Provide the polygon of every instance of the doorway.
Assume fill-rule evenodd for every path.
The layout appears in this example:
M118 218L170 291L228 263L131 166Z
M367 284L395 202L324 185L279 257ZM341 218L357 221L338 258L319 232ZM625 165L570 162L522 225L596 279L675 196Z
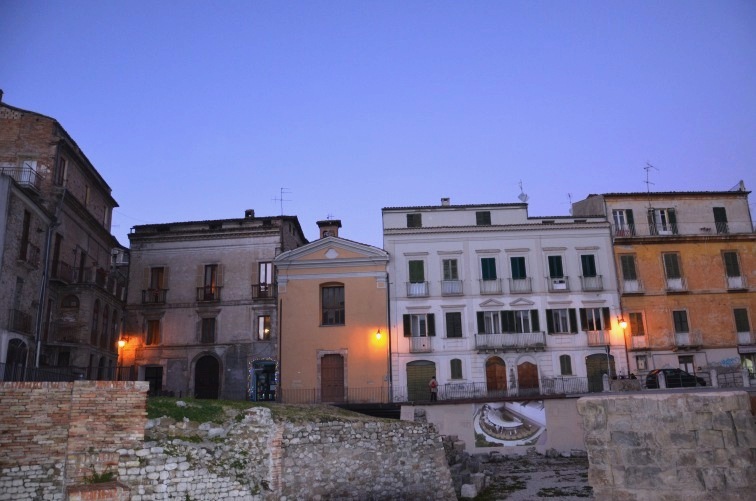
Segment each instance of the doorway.
M345 386L344 381L344 357L339 354L326 354L321 357L321 372L320 376L321 386L321 401L339 403L344 401Z
M219 373L219 362L214 356L206 355L198 359L195 366L195 397L199 399L217 399L219 395L219 384L220 380Z
M489 396L494 395L504 395L507 389L507 379L505 362L497 355L486 360L486 377L487 389Z
M537 365L530 362L523 362L517 366L518 382L518 395L537 395L540 390Z
M603 354L594 354L586 357L586 365L588 381L588 392L599 392L603 391L603 375L611 373L615 375L614 356ZM608 370L609 367L611 371Z

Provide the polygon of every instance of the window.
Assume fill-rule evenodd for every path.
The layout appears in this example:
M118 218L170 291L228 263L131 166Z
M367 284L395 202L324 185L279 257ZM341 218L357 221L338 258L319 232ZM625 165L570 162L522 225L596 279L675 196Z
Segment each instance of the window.
M736 332L741 333L746 333L750 332L750 326L747 309L743 308L737 308L733 310L735 320Z
M645 355L640 355L636 356L636 366L638 371L643 371L647 370L648 367L647 362L647 356Z
M497 311L490 311L482 312L477 312L478 334L502 334L500 318L500 313Z
M152 290L160 290L165 288L164 285L165 271L164 267L152 267L150 270L150 277L149 288Z
M106 350L109 346L108 330L110 317L110 310L108 305L105 305L103 312L100 341L100 347ZM115 316L115 309L113 313Z
M218 285L218 264L211 264L204 267L204 285L206 292L214 293Z
M546 309L547 327L547 332L550 334L554 334L577 333L577 317L575 309Z
M689 329L687 313L685 310L677 310L673 312L673 320L675 333L688 333Z
M481 276L483 280L497 280L496 267L496 259L492 257L487 257L485 258L481 258Z
M663 253L663 258L665 273L667 279L678 279L682 278L681 267L680 268L679 255L676 253Z
M526 269L525 257L518 256L516 257L511 257L510 259L512 278L515 279L523 279L527 278Z
M610 311L608 307L602 308L581 308L580 311L581 326L583 331L598 331L610 329L611 324Z
M63 185L65 177L67 163L66 159L61 156L58 160L54 175L54 184L59 186Z
M662 235L677 234L676 214L674 209L649 209L648 214L648 221L651 235Z
M461 312L448 312L445 314L446 322L446 338L463 338L462 327L462 317Z
M713 212L716 230L718 234L724 234L729 233L728 223L726 211L725 207L713 207Z
M476 212L476 225L480 226L483 225L491 225L491 216L490 211L480 211Z
M340 285L338 286L325 286L321 288L322 324L323 325L345 325L345 313L344 286Z
M617 236L630 236L634 235L634 224L633 211L630 209L614 209L612 213L614 225L614 234Z
M595 255L581 255L581 263L582 273L584 277L596 277L597 275L595 260Z
M410 228L415 228L422 227L422 223L421 214L419 213L414 213L412 214L407 214L407 227Z
M91 346L96 346L98 339L98 328L99 320L100 304L100 300L95 300L93 308L91 329L90 342Z
M560 371L561 375L573 375L572 370L571 357L567 354L559 356L560 367Z
M549 278L563 278L564 276L562 261L562 257L557 255L548 256Z
M21 235L19 259L23 261L27 261L28 256L29 238L31 219L31 214L25 210L23 214L22 233Z
M200 343L215 343L216 323L216 318L212 317L208 318L201 318L201 334Z
M273 267L272 262L260 262L258 265L258 276L259 284L269 285L273 284Z
M418 337L435 336L435 325L434 314L405 314L403 317L404 337Z
M161 331L160 320L152 319L147 321L147 329L146 340L145 344L149 346L152 345L159 345L161 342Z
M518 310L516 311L501 311L502 327L502 332L507 333L522 333L539 332L539 325L538 310Z
M261 341L266 341L270 340L271 334L271 315L262 315L257 317L257 339Z
M632 336L645 336L645 329L643 319L643 312L630 312L628 325L629 323L630 331Z
M450 362L451 379L463 379L462 368L462 363L460 359L452 359Z
M456 259L445 259L442 261L443 269L443 280L447 281L450 280L458 280L458 264Z
M727 277L740 277L741 274L738 257L738 253L733 251L727 251L722 253L723 257L726 274Z
M637 275L635 259L635 255L620 255L620 259L622 278L627 281L633 281L637 280Z
M409 260L409 279L410 283L421 283L425 282L424 271L424 262L421 260Z
M694 367L694 357L691 355L681 355L683 356L678 356L678 360L679 368L684 371L688 372L690 374L695 374Z
M61 307L64 308L78 308L79 306L79 300L77 296L75 295L67 295L62 299L61 303Z

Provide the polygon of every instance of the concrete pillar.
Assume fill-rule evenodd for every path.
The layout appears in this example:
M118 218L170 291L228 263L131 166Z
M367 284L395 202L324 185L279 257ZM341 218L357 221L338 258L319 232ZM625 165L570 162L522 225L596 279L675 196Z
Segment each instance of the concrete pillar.
M746 388L750 387L750 377L748 369L742 367L741 372L743 380L743 386Z
M608 374L603 374L602 379L603 391L606 392L610 391L610 385L609 378Z
M710 371L711 386L714 387L719 387L718 381L717 372L716 368L711 368Z
M663 389L667 388L666 381L666 379L663 371L660 371L657 375L658 389Z

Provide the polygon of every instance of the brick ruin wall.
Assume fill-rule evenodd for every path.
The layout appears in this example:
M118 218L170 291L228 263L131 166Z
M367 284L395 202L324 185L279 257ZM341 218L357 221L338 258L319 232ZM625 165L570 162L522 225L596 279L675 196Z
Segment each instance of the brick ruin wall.
M211 500L225 498L244 500L303 499L320 495L322 499L393 499L411 496L417 499L456 499L441 438L432 424L333 418L325 422L273 422L269 408L257 407L228 415L224 424L177 422L168 418L146 420L146 383L80 381L73 383L0 383L0 403L6 410L0 419L0 500L45 499L75 499L101 499L106 492L118 492L117 498L138 501L172 499ZM87 477L105 472L117 472L118 485L103 485L99 491L86 484Z
M669 501L737 500L750 499L756 491L756 430L749 397L745 392L720 391L716 392L667 392L585 397L578 400L578 411L582 417L586 446L589 458L589 480L596 498L635 501L663 499Z

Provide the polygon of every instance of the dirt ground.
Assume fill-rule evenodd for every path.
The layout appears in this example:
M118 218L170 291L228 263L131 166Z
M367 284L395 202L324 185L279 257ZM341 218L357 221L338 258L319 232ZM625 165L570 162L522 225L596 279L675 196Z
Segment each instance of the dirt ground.
M481 466L490 478L489 486L474 499L481 501L507 500L512 501L528 501L536 499L565 500L578 500L593 499L592 489L588 483L588 459L583 457L548 457L537 454L530 454L523 456L508 456L494 457Z

